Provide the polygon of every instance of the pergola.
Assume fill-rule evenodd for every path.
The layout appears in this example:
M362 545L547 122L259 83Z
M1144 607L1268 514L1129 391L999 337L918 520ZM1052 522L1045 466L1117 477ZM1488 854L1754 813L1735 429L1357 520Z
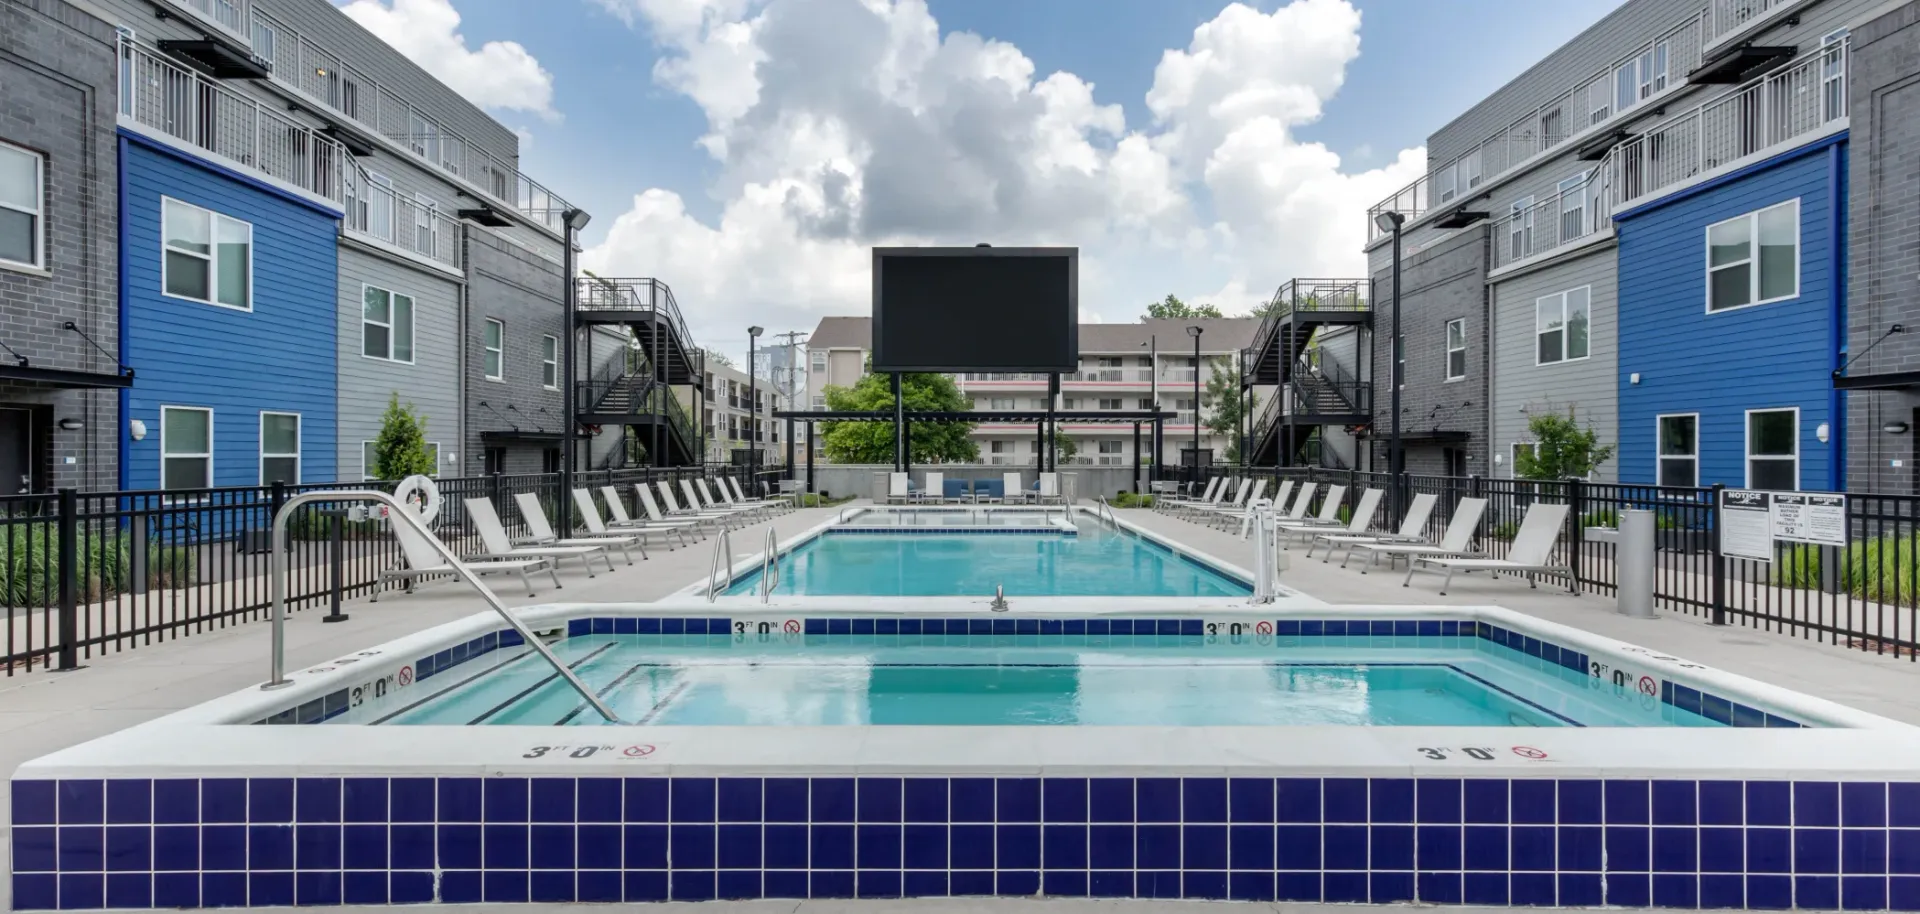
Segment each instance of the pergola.
M788 474L792 473L795 463L796 423L807 425L809 442L814 441L813 426L815 422L896 422L894 470L910 471L910 449L906 445L910 427L914 422L1034 424L1041 470L1058 469L1048 463L1050 431L1061 422L1132 425L1134 449L1134 489L1139 492L1142 478L1141 441L1143 425L1151 425L1155 453L1160 454L1164 423L1175 414L1160 410L1100 411L1017 410L944 411L896 410L851 411L829 410L791 410L774 412L775 419L786 419ZM813 447L806 454L806 491L815 492Z

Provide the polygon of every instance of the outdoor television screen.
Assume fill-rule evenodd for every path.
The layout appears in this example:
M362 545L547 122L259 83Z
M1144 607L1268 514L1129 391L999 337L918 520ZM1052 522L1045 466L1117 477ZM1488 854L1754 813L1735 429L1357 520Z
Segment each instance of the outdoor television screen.
M1077 248L926 247L873 249L873 370L877 372L1068 372L1077 371Z

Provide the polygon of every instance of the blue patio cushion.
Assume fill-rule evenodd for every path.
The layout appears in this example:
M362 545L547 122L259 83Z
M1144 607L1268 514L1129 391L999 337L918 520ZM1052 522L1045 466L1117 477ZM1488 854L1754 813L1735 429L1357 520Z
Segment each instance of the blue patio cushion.
M964 498L968 493L967 480L957 479L945 479L943 487L943 498Z
M974 480L974 490L977 495L990 498L1004 498L1004 489L1002 480L984 479Z

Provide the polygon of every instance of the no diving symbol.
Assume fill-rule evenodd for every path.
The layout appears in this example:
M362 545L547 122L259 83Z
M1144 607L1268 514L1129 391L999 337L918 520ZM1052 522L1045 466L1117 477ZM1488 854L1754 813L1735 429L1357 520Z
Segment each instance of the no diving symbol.
M652 754L656 751L656 746L649 744L630 745L622 750L624 756L628 758L643 758Z
M1648 696L1655 696L1659 690L1656 682L1651 676L1643 675L1638 681L1637 687L1641 693Z
M1262 635L1272 634L1273 630L1273 624L1264 620L1257 623L1255 627L1256 633Z
M407 686L411 684L414 678L414 674L411 665L403 666L399 671L396 678L399 686Z
M1518 756L1529 759L1543 759L1547 758L1547 753L1534 747L1522 746L1514 746L1511 751Z
M784 622L783 628L785 632L791 634L800 632L802 627L800 621L796 619L789 619Z

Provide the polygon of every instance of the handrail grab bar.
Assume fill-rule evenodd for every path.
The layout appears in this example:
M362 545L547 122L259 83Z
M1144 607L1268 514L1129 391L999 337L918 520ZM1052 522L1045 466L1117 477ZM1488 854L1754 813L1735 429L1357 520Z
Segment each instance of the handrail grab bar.
M778 584L779 570L777 560L778 547L775 532L770 526L766 532L761 572L761 596L763 604L769 602L772 591Z
M302 493L288 498L274 516L272 523L270 573L272 601L272 679L260 688L267 691L292 684L285 677L285 605L287 573L286 527L293 508L315 502L370 501L387 505L389 517L413 527L433 549L447 561L454 574L470 585L574 690L609 723L622 723L617 715L533 634L453 551L434 535L413 509L387 493L368 490L351 490Z
M730 529L722 528L716 542L715 552L711 561L707 582L707 599L710 603L716 601L720 590L731 583L731 564ZM716 583L720 573L723 568L729 573L725 583Z

